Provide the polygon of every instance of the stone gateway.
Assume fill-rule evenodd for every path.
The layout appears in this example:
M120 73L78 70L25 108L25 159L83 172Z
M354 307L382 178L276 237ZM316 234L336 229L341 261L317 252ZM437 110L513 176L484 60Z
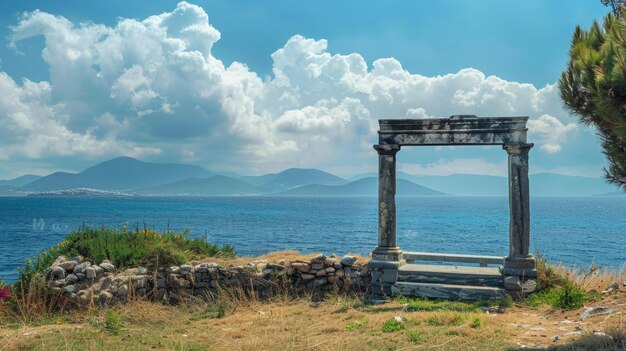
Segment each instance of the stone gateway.
M379 143L373 146L379 156L378 245L372 252L372 259L369 264L372 276L372 293L379 295L401 294L437 298L445 298L474 300L497 299L508 293L514 296L533 291L536 284L535 258L529 253L530 233L528 154L533 145L527 142L527 117L478 117L471 115L456 115L449 118L379 120ZM396 239L396 155L403 146L437 146L442 145L501 145L508 155L509 199L510 214L509 235L509 253L507 257L415 252L404 252L398 247ZM477 263L479 267L424 264L415 264L416 261ZM502 267L488 267L488 265L502 265Z

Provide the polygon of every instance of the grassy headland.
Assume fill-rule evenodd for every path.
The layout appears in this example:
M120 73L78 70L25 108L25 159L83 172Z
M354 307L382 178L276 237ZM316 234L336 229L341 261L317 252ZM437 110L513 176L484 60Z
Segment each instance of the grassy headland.
M0 290L8 289L11 297L0 295L0 350L132 350L145 349L178 350L426 350L516 350L524 347L563 350L626 350L626 272L593 268L579 271L549 264L539 257L539 291L524 301L505 300L490 304L426 300L397 297L382 305L370 304L366 294L329 295L320 303L311 295L294 294L287 290L262 301L249 294L226 293L210 301L184 300L173 306L137 297L112 307L66 308L62 301L51 296L45 281L46 270L58 256L83 256L97 260L108 259L120 269L141 265L146 267L167 266L208 258L223 265L239 265L254 260L306 259L310 258L293 252L272 254L255 258L235 257L232 246L218 247L199 239L188 238L187 233L158 232L140 227L128 231L124 226L121 230L85 229L69 234L65 241L29 261L21 272L19 282L10 286L0 285ZM603 306L608 313L593 315L582 321L580 317L588 306Z

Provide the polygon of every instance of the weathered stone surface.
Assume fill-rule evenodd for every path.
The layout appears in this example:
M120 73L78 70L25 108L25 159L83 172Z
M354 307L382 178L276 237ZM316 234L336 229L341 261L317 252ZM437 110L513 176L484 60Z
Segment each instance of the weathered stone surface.
M77 261L69 260L71 261L66 261L59 264L59 267L63 268L66 272L72 272L78 263Z
M351 266L356 262L356 258L353 256L352 256L347 255L343 256L340 263L345 266Z
M322 263L312 263L311 265L311 269L314 270L319 270L324 269L324 264Z
M291 266L300 272L305 273L309 272L311 268L309 264L302 262L293 262Z
M91 267L91 263L89 261L85 261L85 262L79 264L75 266L74 271L73 269L74 274L83 273L86 268Z
M92 268L93 268L95 272L97 277L101 277L105 272L105 270L101 267L98 265L92 265L91 269Z
M77 289L75 285L67 285L63 287L63 291L66 293L73 294L77 292Z
M315 279L314 284L315 287L320 287L328 283L328 279L326 277L323 277Z
M301 275L302 280L307 281L314 279L315 279L316 276L312 274L305 273Z
M125 284L124 284L120 286L119 287L117 290L117 295L121 297L126 297L128 294L128 286Z
M209 294L219 293L220 289L243 288L248 290L251 286L260 298L272 296L277 283L284 284L286 278L293 283L294 288L298 286L313 291L331 291L333 286L341 288L344 284L342 279L335 274L346 276L345 270L333 268L337 265L343 267L337 258L328 258L323 262L319 256L318 262L292 262L284 260L279 264L271 262L254 262L245 266L228 267L202 264L194 266L188 265L160 269L153 275L140 267L127 269L117 274L113 271L108 272L99 265L84 264L81 273L69 274L63 279L52 279L47 283L56 291L63 292L66 297L83 305L90 303L109 305L124 301L130 296L146 296L150 293L156 293L152 297L165 302L176 303L180 300L180 294L184 294L205 297ZM345 288L365 290L366 284L360 281L353 284L346 284ZM363 266L355 266L355 270L347 270L352 275L358 275ZM56 264L48 270L48 277L52 276L53 269L65 271ZM312 264L318 269L311 269ZM285 272L279 275L274 272ZM106 266L107 262L101 264Z
M104 306L108 304L113 300L113 296L110 292L104 291L98 295L98 301L101 306Z
M147 287L147 283L148 281L146 276L142 275L135 275L137 276L132 276L131 279L130 279L134 287L139 288L143 288Z
M50 269L49 275L51 279L64 279L66 275L66 271L63 268L59 267L55 267Z
M177 288L191 288L192 284L189 280L185 279L181 276L176 274L171 274L168 278L168 282L172 287Z
M72 284L78 281L78 277L74 274L68 274L65 279L65 283L68 284Z
M180 269L180 274L185 274L191 272L193 268L191 265L183 264L185 265L181 265L179 269Z
M148 274L148 272L147 268L143 267L138 267L137 269L137 273L135 274L140 275L144 275Z
M322 254L319 254L311 259L311 263L324 263L324 262L327 258L328 257Z
M95 279L96 277L96 273L95 269L91 267L88 267L84 269L84 273L87 279Z
M104 262L104 260L99 266L105 270L105 271L110 272L114 272L115 270L115 266L112 264L108 262Z

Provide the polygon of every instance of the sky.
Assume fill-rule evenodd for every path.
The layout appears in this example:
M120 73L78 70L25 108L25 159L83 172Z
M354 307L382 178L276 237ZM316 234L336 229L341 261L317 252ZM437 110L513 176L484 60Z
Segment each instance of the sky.
M597 0L465 0L364 2L360 1L132 1L45 0L0 2L0 180L29 173L43 175L56 171L76 172L110 158L125 155L147 161L197 164L214 171L262 174L294 167L323 169L345 177L376 170L377 119L389 118L426 118L465 114L484 116L529 116L529 142L536 143L530 154L530 173L546 172L597 177L606 163L596 133L563 109L556 83L566 64L571 36L577 24L586 28L610 11ZM506 175L506 153L499 147L405 147L398 155L399 169L411 173L438 175L458 173Z

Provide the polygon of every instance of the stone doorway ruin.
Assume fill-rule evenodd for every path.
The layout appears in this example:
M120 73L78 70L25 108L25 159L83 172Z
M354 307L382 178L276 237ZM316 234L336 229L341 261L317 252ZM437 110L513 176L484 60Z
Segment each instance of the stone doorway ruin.
M425 119L401 119L379 120L379 143L373 146L379 156L378 246L373 250L369 266L372 273L372 294L385 295L399 294L426 297L471 300L489 300L502 298L505 293L516 295L534 291L536 283L535 259L529 252L530 236L528 154L533 145L527 142L527 117L478 117L471 115L456 115L449 118ZM442 146L447 145L501 145L508 155L509 205L510 211L509 234L509 253L507 257L441 253L404 252L398 247L396 239L396 155L402 146ZM477 263L478 267L425 264L416 264L416 261ZM502 265L502 267L489 267L489 265Z

